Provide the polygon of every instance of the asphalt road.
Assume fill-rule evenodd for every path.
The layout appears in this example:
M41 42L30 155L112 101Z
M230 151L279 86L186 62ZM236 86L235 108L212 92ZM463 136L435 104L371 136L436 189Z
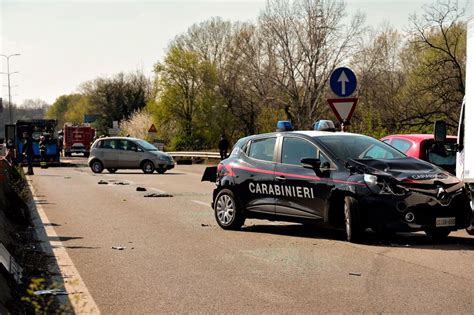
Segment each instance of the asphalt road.
M217 226L210 206L213 184L200 182L204 165L179 165L173 170L162 175L146 175L139 171L120 171L115 174L94 174L85 165L76 167L36 168L35 175L30 177L37 199L49 220L46 224L54 230L101 312L105 314L194 313L324 313L330 312L451 313L474 313L474 238L463 231L456 232L441 244L432 243L423 233L402 234L389 241L380 242L374 234L368 233L365 244L351 244L344 241L342 232L320 227L310 228L295 224L248 220L241 231L224 231ZM173 197L143 197L148 192L170 193ZM125 250L113 250L112 246L125 246ZM147 188L146 192L135 191L137 186ZM84 159L72 158L75 163ZM97 184L102 180L109 184Z

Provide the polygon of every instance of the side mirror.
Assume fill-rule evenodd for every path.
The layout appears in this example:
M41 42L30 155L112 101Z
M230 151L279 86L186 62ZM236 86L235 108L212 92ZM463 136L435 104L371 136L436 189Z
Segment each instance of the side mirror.
M447 133L446 122L441 120L437 120L435 123L434 130L434 136L435 142L439 143L443 143L446 142L446 135Z
M302 158L300 161L303 167L312 169L316 170L320 168L321 162L319 159L315 158Z

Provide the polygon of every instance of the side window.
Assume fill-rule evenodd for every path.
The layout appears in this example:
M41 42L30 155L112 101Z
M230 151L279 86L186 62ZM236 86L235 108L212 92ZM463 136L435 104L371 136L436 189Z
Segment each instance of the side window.
M104 141L97 141L95 145L95 148L103 148Z
M409 150L411 146L411 142L407 141L408 140L397 139L393 139L391 143L391 145L401 152L405 153Z
M107 149L118 149L117 142L117 140L113 139L109 139L102 141L102 148Z
M137 146L134 142L127 140L119 140L119 149L121 150L132 151L136 151Z
M321 164L321 165L326 162L330 164L328 165L331 165L331 161L330 160L326 155L321 152L320 151L319 157Z
M301 159L305 157L312 157L317 158L317 149L314 145L307 141L303 139L291 137L285 137L283 140L282 150L282 154L281 159L284 164L301 165Z
M252 141L250 145L249 156L255 159L267 161L271 161L273 160L273 156L276 139L275 137L271 138L261 139L253 141Z
M240 139L233 147L230 155L233 156L237 156L241 151L246 152L248 143L248 139L243 138L245 139Z

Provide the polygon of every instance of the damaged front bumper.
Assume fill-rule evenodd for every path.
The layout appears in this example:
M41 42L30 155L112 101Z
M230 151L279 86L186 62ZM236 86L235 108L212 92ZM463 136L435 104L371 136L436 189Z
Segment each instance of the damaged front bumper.
M471 225L472 211L470 205L470 199L465 189L461 186L456 185L456 187L452 187L449 191L436 189L407 189L405 195L400 195L380 194L374 193L360 198L359 203L360 207L363 211L368 227L382 229L386 229L398 231L418 231L439 228L444 228L452 230L464 229Z

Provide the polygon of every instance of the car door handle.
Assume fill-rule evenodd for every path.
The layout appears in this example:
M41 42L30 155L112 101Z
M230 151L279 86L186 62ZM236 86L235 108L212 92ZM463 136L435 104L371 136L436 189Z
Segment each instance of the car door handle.
M282 176L277 176L275 179L278 181L285 181L286 179L286 177Z

